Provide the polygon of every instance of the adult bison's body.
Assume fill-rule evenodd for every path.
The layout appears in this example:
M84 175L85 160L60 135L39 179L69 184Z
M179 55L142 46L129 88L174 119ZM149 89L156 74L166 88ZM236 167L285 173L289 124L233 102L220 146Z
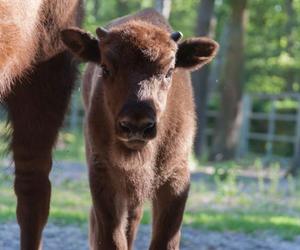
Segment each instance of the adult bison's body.
M195 113L189 71L197 69L212 59L216 52L218 45L212 40L205 38L193 38L180 43L181 34L177 32L171 33L171 28L163 17L153 10L148 10L114 21L105 29L97 28L98 40L80 29L70 29L63 31L62 36L64 42L73 52L86 61L91 61L86 71L83 85L86 116L85 132L87 157L93 205L90 221L90 245L92 249L131 249L142 212L143 201L149 197L153 202L153 234L150 249L179 249L180 227L189 187L188 157L191 150L195 126Z
M15 190L17 197L17 217L21 232L21 249L32 250L39 249L42 231L48 216L51 189L48 177L51 167L51 151L64 115L71 92L75 76L75 66L69 53L65 49L60 39L60 30L71 25L79 25L81 18L81 0L0 0L0 103L7 107L12 129L12 138L11 145L15 167Z

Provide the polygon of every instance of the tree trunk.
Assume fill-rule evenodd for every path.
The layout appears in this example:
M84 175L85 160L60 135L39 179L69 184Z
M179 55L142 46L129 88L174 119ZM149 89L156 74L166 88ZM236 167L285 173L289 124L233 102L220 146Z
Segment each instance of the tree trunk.
M293 31L297 26L296 17L296 13L293 5L294 1L292 0L285 0L286 13L287 19L286 28L285 32L287 37L287 46L286 50L289 55L293 57L293 49L294 43L293 34L292 36ZM300 141L298 140L297 146L294 147L296 151L292 160L289 168L286 174L286 176L290 174L294 176L300 173ZM293 84L296 79L295 71L290 69L288 73L287 71L287 91L293 91ZM300 107L298 107L298 112L300 112Z
M292 58L293 56L293 51L294 42L292 32L293 30L296 26L296 15L295 10L293 4L293 0L285 0L285 10L287 18L287 22L285 26L285 34L287 38L287 44L286 51ZM295 78L295 73L293 69L290 69L286 74L286 89L289 92L293 91L293 85Z
M122 16L130 14L129 11L128 0L117 0L116 3L117 10L118 16Z
M228 22L225 22L223 26L219 41L220 47L218 53L214 59L213 63L211 64L210 69L208 83L209 90L208 93L208 100L212 93L216 93L219 86L219 76L221 75L222 67L223 63L224 65L225 55L224 57L226 50L227 52L228 40Z
M196 103L197 123L197 130L194 145L194 152L197 158L200 158L203 152L203 148L205 141L206 118L207 104L208 95L209 89L208 83L209 71L209 65L205 65L200 71L193 72L193 82L194 94ZM212 21L214 6L214 0L202 0L199 6L197 25L196 34L199 36L212 36Z
M171 10L171 6L172 0L155 0L155 9L159 12L167 19L169 19L170 14Z
M239 135L242 117L242 93L243 89L242 82L243 58L244 36L246 13L246 4L247 0L231 0L230 2L231 14L229 23L228 38L228 45L223 68L220 79L221 95L221 105L216 128L213 146L210 156L210 160L228 160L234 158L239 139Z
M94 6L93 5L94 9L93 12L94 16L96 19L97 20L98 20L101 4L101 0L93 0Z

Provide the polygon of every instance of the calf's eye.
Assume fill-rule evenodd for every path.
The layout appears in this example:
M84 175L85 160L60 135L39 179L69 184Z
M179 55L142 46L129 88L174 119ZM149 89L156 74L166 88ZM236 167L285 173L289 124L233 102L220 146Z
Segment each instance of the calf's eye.
M102 75L105 79L106 78L109 76L110 76L110 72L107 67L106 65L101 65L102 71Z

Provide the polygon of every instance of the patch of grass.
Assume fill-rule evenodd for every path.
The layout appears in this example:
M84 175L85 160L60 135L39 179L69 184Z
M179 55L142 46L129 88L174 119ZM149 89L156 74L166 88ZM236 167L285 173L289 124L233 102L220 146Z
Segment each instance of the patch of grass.
M6 123L0 120L0 159L4 156L7 150L8 141L9 127ZM1 113L0 111L0 115L1 117Z
M293 217L286 215L277 214L274 212L268 213L265 211L249 211L233 210L224 212L216 211L203 210L196 213L187 212L184 217L184 223L192 226L198 228L222 232L227 231L231 231L247 233L257 233L263 231L269 231L278 235L287 240L292 240L296 236L300 235L300 218Z
M63 184L53 188L52 195L51 207L50 212L50 220L64 224L70 224L74 223L78 224L85 223L88 218L88 212L90 207L91 201L88 187L88 183L78 182L74 184L73 182L71 186L69 182L67 184Z
M254 234L267 231L289 240L300 234L300 184L299 179L294 179L290 177L286 180L280 179L279 170L279 166L275 165L270 167L270 174L268 180L265 179L258 173L265 170L260 167L253 168L258 176L250 179L241 178L236 171L236 167L228 169L226 176L217 174L208 175L192 183L189 197L183 222L186 225L206 230L222 231L231 231ZM58 224L69 224L86 225L88 219L91 202L88 184L87 180L68 180L55 185L52 190L52 195L51 208L49 220ZM15 219L15 208L16 204L15 197L13 190L12 177L0 171L0 222L10 221ZM147 224L151 223L151 210L148 202L145 207L142 223Z
M90 195L87 182L77 181L69 182L69 181L61 184L52 188L51 206L49 218L49 221L59 224L73 224L82 225L87 223L89 215L89 211L91 206L91 202ZM10 181L3 184L0 179L0 222L15 221L16 198ZM151 215L150 210L146 207L142 221L143 224L149 224L151 221Z
M197 182L192 183L191 189L184 218L184 223L191 226L204 229L220 231L234 231L246 233L258 233L262 231L268 231L290 240L296 236L300 235L300 180L290 177L286 179L282 179L282 171L278 163L271 164L268 168L264 168L260 160L255 160L248 166L244 160L243 164L228 162L215 164L206 171L202 166L203 172L211 174L202 174L205 176Z
M90 205L90 196L89 192L88 183L83 181L67 181L69 182L64 182L52 188L51 202L51 206L49 219L56 222L65 223L82 223L87 221L88 216L88 212ZM6 221L15 220L16 201L16 197L13 190L13 180L12 176L0 172L0 221Z
M85 162L85 154L83 134L82 130L68 131L62 130L59 134L53 153L54 160L61 161ZM9 132L9 126L7 126L5 122L0 122L0 160L6 156L8 148L9 136L8 138Z
M16 206L15 196L13 192L13 188L11 182L12 181L4 181L3 175L1 179L0 177L0 222L9 221L14 219L15 218L15 214ZM7 178L4 179L7 180Z
M76 131L71 132L65 131L61 131L58 138L54 152L54 159L60 161L62 160L67 161L65 160L76 162L85 162L85 153L84 144L83 133L80 129Z

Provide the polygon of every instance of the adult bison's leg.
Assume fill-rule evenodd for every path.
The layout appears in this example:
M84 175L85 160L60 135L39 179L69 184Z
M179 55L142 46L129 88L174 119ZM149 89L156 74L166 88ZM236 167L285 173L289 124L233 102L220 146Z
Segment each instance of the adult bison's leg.
M46 223L49 211L51 187L48 177L51 167L51 158L52 148L56 139L59 127L61 126L71 92L75 74L75 65L71 61L70 55L65 52L60 54L49 60L36 66L31 73L16 83L14 88L6 101L12 128L12 147L13 157L15 164L15 192L17 196L17 218L21 231L21 250L34 250L39 248L41 240L41 236L43 228Z
M128 246L128 249L131 250L133 247L134 240L136 235L139 224L143 213L143 209L141 205L137 206L132 208L131 206L128 210L127 229L127 230L126 234Z
M185 169L179 175L178 173L177 178L171 179L161 187L159 189L153 201L153 228L151 245L150 246L150 250L179 250L180 234L180 228L182 221L186 200L188 195L189 185L189 175Z

